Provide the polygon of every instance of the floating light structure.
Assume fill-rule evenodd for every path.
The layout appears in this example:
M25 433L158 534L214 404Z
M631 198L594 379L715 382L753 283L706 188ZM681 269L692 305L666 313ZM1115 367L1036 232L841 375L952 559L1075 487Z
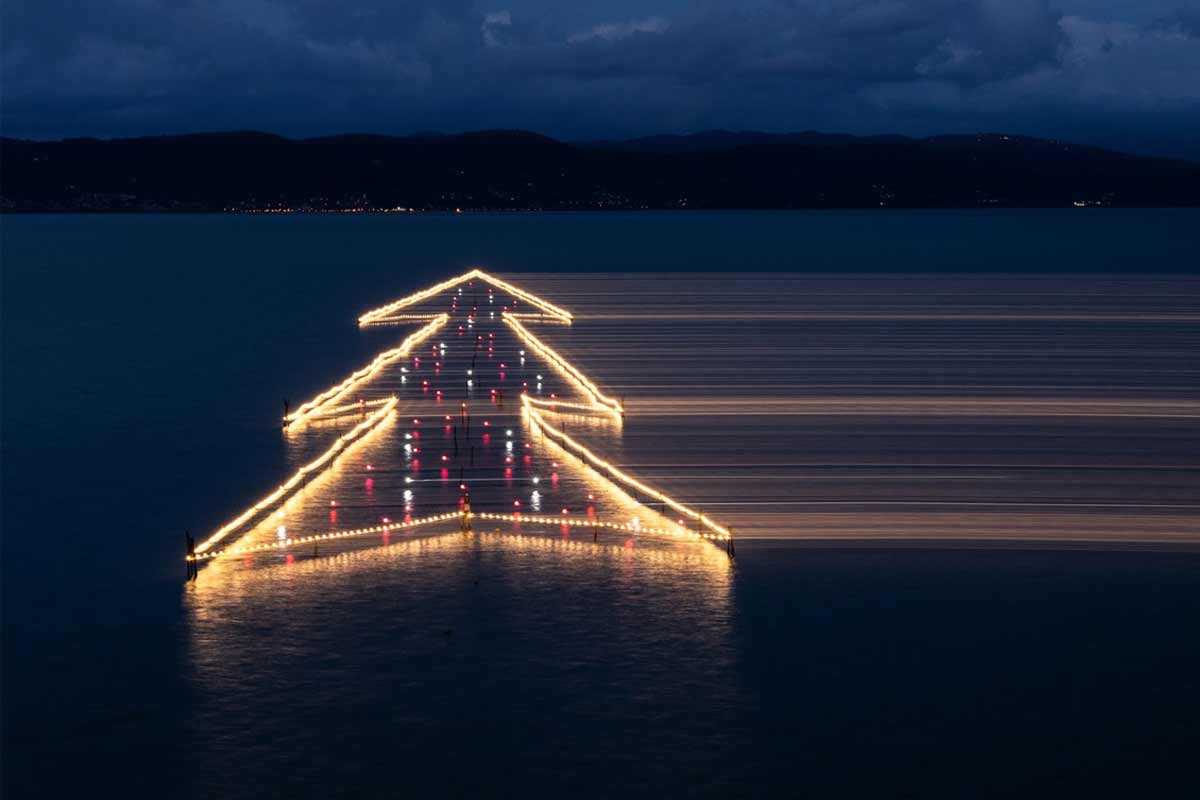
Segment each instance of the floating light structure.
M323 468L346 447L377 428L392 415L399 402L395 397L340 406L331 405L389 364L408 355L412 348L449 322L449 314L427 315L397 315L403 309L455 287L478 278L538 308L540 314L502 310L502 319L526 345L562 371L591 403L558 400L554 393L549 401L521 393L522 415L535 431L546 433L558 445L620 486L654 499L697 523L696 531L686 527L682 518L677 529L643 527L636 519L626 524L602 522L595 519L571 519L525 516L518 512L507 514L477 513L479 519L510 520L516 523L546 523L644 533L661 533L719 540L731 539L731 531L673 498L626 473L547 421L545 414L566 410L608 413L620 419L624 414L623 404L605 394L578 369L530 332L521 319L571 324L573 315L477 268L464 274L359 316L359 326L394 323L406 319L428 320L427 324L404 340L399 347L381 353L373 362L284 417L289 426L301 420L326 418L354 410L364 413L370 408L378 408L350 431L338 438L325 453L296 472L289 480L200 543L191 559L201 561L220 555L263 551L331 539L340 539L462 518L465 512L453 512L394 524L384 517L386 525L300 537L290 537L281 525L279 541L214 550L216 544L282 499L312 473ZM520 508L520 500L513 500L514 507ZM568 516L570 511L564 507L561 514ZM411 484L413 479L407 476L404 483ZM526 352L519 350L522 363Z

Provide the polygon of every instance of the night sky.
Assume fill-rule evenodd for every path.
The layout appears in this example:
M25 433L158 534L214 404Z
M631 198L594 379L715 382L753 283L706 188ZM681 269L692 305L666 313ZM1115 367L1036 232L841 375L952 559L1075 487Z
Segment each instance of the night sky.
M567 139L604 138L710 129L815 130L919 135L987 131L1055 137L1137 151L1200 159L1200 4L1193 0L603 0L587 3L533 0L7 0L2 5L4 135L22 137L107 136L254 128L298 137L350 131L397 133L520 127Z

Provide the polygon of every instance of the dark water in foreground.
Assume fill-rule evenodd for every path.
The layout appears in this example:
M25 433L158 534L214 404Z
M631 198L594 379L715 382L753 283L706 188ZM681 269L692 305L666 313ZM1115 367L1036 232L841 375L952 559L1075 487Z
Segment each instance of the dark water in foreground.
M695 794L704 796L1161 794L1189 788L1200 717L1200 554L1188 549L1199 499L1195 408L1200 399L1197 280L1181 273L1200 250L1196 212L994 214L664 215L372 218L3 218L3 778L6 797L99 792L148 797ZM654 382L687 355L664 331L699 336L687 314L732 300L711 285L669 297L670 278L625 278L630 305L601 297L614 283L542 278L548 298L595 317L555 342L641 411L612 446L677 490L727 503L721 511L768 534L865 537L893 527L912 537L941 520L944 538L987 536L992 545L743 541L736 565L708 543L569 539L543 534L437 532L285 561L212 563L193 587L181 589L180 529L211 530L279 480L297 459L273 423L282 397L306 398L364 363L403 334L355 329L357 313L476 264L498 271L799 270L766 308L726 307L743 336L762 328L786 364L779 374L739 340L711 376L670 375L687 403ZM705 421L751 398L800 453L765 476L710 482L680 469L684 458L726 453L731 469L771 460L779 437ZM761 498L808 502L804 527L752 502ZM1074 273L1045 279L998 274L1050 269ZM1041 543L996 544L1012 528ZM889 269L889 277L811 275ZM641 353L635 360L605 357L615 347Z

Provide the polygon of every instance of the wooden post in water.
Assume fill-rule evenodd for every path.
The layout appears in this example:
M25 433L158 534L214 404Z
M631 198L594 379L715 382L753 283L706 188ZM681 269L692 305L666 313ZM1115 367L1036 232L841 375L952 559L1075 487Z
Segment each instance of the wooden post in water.
M464 533L470 533L472 529L471 524L471 507L469 494L468 493L464 499L463 512L461 522L461 531Z

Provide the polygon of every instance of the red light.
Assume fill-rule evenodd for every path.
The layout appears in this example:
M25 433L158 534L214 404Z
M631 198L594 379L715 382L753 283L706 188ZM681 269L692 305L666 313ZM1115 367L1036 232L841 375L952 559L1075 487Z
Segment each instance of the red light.
M373 471L374 468L373 465L369 464L365 468L369 471Z
M441 456L441 460L444 462L448 461L449 459L448 455L444 454Z
M490 422L488 420L484 420L483 423L483 424L485 427L490 426Z
M331 500L330 502L330 506L332 507L336 507L337 505L337 501L335 500Z
M562 514L566 515L570 513L569 512L568 509L564 508L562 510Z
M386 524L390 523L391 522L390 518L386 517L382 517L382 522Z
M520 501L518 500L514 500L513 503L514 507L519 507L520 505Z

